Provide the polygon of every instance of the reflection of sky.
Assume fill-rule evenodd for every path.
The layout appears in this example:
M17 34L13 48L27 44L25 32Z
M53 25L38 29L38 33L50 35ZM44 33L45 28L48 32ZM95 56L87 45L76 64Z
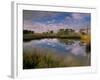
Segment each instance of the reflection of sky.
M86 46L80 46L79 43L80 42L76 42L73 46L72 50L70 51L75 55L81 55L86 56L85 47Z
M71 53L75 55L85 56L86 55L85 50L85 46L81 46L79 45L79 41L75 41L75 43L71 45L63 44L65 43L60 43L58 39L43 39L39 40L34 40L29 42L25 42L24 45L24 50L26 50L30 51L34 49L35 48L40 49L44 49L45 51L48 50L52 50L58 53L65 53L63 54L69 53L70 54Z
M41 32L46 31L49 29L50 30L52 30L56 31L61 28L70 28L77 29L81 28L90 27L91 16L90 13L83 13L67 12L52 12L42 11L38 11L24 10L23 13L24 29L33 30L37 32Z

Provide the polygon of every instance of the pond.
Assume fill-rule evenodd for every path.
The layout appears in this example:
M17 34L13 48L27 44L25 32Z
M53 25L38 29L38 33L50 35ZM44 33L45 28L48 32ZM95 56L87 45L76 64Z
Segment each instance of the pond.
M28 41L23 43L23 52L28 53L30 53L36 50L40 53L42 54L44 52L48 54L48 52L51 53L56 54L62 56L67 56L66 58L68 62L69 60L71 64L77 59L79 62L80 63L79 66L90 66L90 54L87 54L86 49L86 44L81 42L80 40L66 39L61 39L53 38L51 39L44 39L34 40Z

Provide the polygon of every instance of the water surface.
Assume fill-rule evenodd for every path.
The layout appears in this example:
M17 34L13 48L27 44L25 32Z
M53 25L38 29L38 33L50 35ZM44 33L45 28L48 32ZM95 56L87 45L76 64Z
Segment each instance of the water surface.
M50 52L52 51L52 53L57 54L63 56L67 56L67 58L70 58L79 60L81 65L85 66L89 66L90 64L90 54L89 56L86 52L86 44L85 44L78 40L63 39L59 39L53 38L55 39L47 39L33 40L26 42L24 42L23 47L23 51L28 53L29 52L34 52L32 51L37 50L41 52L42 55L42 51L47 52L47 51Z

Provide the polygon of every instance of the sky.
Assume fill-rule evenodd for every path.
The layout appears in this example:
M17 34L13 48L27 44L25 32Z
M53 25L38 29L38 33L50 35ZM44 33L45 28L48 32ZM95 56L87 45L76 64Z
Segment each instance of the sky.
M69 12L60 12L44 11L39 11L27 10L23 10L23 26L24 28L23 29L25 30L29 30L33 31L37 33L47 32L49 30L54 30L52 31L56 32L60 29L65 29L69 28L77 30L82 29L84 29L88 27L88 29L91 25L91 14L89 13L85 13Z

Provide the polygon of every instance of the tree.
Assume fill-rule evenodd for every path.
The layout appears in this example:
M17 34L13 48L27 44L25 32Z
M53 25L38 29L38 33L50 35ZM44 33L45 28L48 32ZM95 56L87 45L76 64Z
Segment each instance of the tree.
M34 31L27 30L23 30L23 34L31 34L29 33L34 34Z
M53 34L54 33L52 29L51 31L48 32L51 34Z
M63 29L59 29L58 34L64 34L65 30Z

